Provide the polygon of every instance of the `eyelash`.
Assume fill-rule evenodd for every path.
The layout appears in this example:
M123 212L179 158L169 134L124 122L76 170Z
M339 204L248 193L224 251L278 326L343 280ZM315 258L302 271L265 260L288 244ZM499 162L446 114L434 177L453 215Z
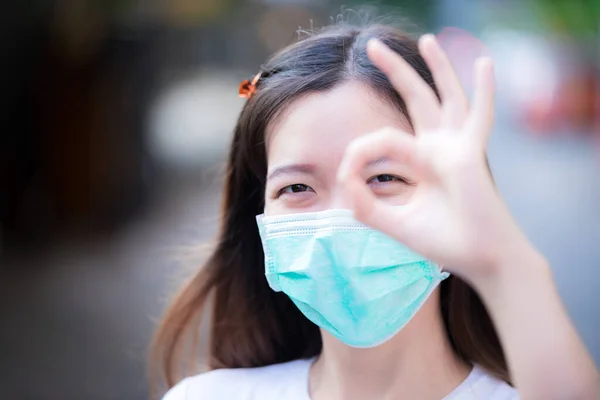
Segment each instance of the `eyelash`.
M303 193L309 191L309 189L314 192L314 190L309 186L304 184L298 183L290 185L289 185L282 188L278 191L277 196L278 197L286 193L292 194L299 193ZM296 187L301 187L305 189L305 190L298 191L294 191L293 188ZM291 189L288 192L287 189Z
M401 177L395 175L389 174L379 174L372 177L367 180L367 184L373 183L371 182L377 178L384 177L388 177L392 179L381 182L376 182L376 184L383 184L394 181L403 183L408 184L407 180Z
M286 193L292 194L308 192L315 192L310 186L299 183L295 183L297 184L288 185L280 189L277 193L277 198ZM375 182L375 184L382 185L391 182L400 182L408 185L412 184L405 179L401 177L395 175L389 174L379 174L372 177L367 180L367 184L371 184L376 178L385 177L392 178L381 182ZM294 187L300 187L305 190L295 191L293 189Z

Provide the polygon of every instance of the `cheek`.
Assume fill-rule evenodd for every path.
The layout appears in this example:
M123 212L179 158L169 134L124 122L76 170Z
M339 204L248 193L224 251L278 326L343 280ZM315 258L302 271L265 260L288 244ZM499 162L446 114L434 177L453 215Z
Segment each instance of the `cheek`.
M277 203L279 202L271 200L267 195L265 202L265 209L264 211L265 215L269 216L280 215L286 214L285 209L281 206L282 205Z
M280 199L271 199L267 198L265 202L265 215L271 216L322 211L329 208L328 202L315 194L307 194L306 196L300 195L296 196L292 199L278 198Z
M373 191L376 197L381 201L388 204L393 205L404 205L408 204L414 193L416 189L416 185L404 185L403 183L401 190L391 190L388 188L378 189L374 189Z

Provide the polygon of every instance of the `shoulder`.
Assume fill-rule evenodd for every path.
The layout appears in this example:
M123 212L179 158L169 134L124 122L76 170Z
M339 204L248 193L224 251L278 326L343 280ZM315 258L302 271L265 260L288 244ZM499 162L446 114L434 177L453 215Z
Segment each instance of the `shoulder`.
M481 399L492 400L519 400L520 398L515 388L503 381L495 377L479 366L475 366L468 378L448 396L443 400L457 400L470 399L477 400Z
M312 360L298 360L264 367L250 368L219 369L194 376L185 379L175 386L164 396L162 400L205 400L238 399L242 400L292 398L304 399L301 392L306 389L309 368Z

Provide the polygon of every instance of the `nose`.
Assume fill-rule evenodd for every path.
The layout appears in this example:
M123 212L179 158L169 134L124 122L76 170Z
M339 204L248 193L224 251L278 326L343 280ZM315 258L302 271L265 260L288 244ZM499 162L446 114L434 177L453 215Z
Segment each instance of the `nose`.
M340 183L336 183L331 193L331 196L328 207L330 209L351 209L351 203L345 194L343 189Z

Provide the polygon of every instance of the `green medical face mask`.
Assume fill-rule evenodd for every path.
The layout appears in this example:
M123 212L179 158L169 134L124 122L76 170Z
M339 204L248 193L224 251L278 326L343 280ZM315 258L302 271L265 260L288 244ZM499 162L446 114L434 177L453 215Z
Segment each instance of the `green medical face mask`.
M276 291L282 291L291 299L307 318L349 346L358 347L375 347L390 339L404 327L417 312L434 290L450 274L440 271L440 267L412 251L402 244L354 219L351 210L330 210L321 212L280 216L256 216L265 255L266 277L271 288Z

